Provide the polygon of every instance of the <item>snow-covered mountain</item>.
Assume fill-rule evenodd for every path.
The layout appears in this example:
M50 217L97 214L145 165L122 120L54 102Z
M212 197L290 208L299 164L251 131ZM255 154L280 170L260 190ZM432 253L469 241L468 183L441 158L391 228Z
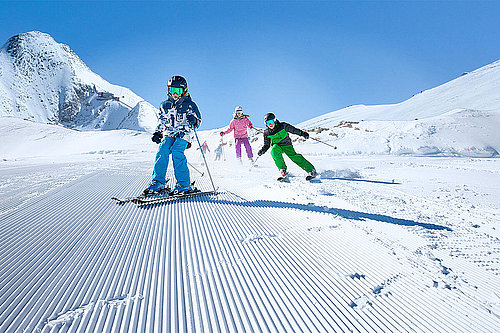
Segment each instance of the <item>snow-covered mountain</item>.
M500 60L475 71L465 74L458 78L435 88L424 91L401 103L389 105L378 105L368 106L362 105L352 106L323 115L298 124L302 128L308 129L321 139L339 147L337 153L343 155L372 154L419 155L441 156L498 157L500 150L500 77Z
M482 110L500 110L500 60L461 76L451 81L432 89L426 90L401 103L386 105L356 105L328 113L301 123L300 126L311 128L316 126L327 127L333 127L341 121L366 121L370 120L385 121L406 121L439 116L457 109Z
M21 118L43 123L61 124L70 128L89 130L93 129L104 130L114 129L153 130L157 120L155 108L127 88L111 84L93 72L89 68L67 45L58 43L49 35L38 31L34 31L13 36L0 50L0 116Z

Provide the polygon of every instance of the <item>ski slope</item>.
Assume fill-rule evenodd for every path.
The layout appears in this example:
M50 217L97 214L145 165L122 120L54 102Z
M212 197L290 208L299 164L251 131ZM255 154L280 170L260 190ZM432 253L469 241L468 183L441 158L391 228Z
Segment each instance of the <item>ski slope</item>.
M320 172L320 178L310 183L305 181L303 172L292 165L290 183L276 183L277 172L269 155L261 157L256 168L236 162L233 150L227 149L221 161L214 161L212 153L207 156L215 183L221 193L216 197L202 197L144 207L132 204L116 205L110 196L129 196L140 192L149 181L155 145L147 144L148 136L128 137L127 131L123 134L130 149L106 149L95 154L79 153L49 156L8 158L0 162L0 332L168 332L200 331L217 332L344 332L348 331L437 332L496 332L500 326L500 254L499 159L437 158L389 156L338 157L323 148L323 155L306 153L321 149L318 143L298 144L296 149L312 161ZM211 186L204 168L199 151L192 149L187 152L193 178L199 188L210 190ZM142 138L146 151L137 150L133 140Z

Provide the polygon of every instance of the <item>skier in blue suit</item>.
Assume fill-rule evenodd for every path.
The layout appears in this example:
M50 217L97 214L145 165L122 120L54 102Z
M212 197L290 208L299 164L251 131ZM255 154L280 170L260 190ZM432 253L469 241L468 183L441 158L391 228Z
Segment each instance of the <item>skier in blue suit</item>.
M170 154L172 159L176 181L174 192L180 193L193 191L190 185L190 175L184 150L191 146L191 142L193 138L194 128L198 128L201 123L201 115L196 104L192 100L188 92L186 79L181 76L173 76L168 82L168 99L162 103L159 109L159 123L153 135L152 140L159 145L158 151L156 155L155 163L151 182L144 191L146 195L165 190L166 182L166 172L168 167Z

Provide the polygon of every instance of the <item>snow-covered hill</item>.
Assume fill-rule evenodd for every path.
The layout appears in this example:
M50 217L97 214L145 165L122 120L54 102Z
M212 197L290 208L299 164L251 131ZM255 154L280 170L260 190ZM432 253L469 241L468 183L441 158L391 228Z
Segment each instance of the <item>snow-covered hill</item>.
M308 120L299 125L306 127L333 127L341 121L367 121L371 120L382 121L407 121L438 116L457 109L478 110L500 110L500 60L499 60L432 89L426 90L401 103L386 105L355 105Z
M299 127L312 131L318 138L338 147L337 153L343 155L372 154L419 155L442 156L497 157L500 151L500 77L500 60L433 89L427 90L399 104L366 106L362 105L353 106L323 115L298 124Z
M125 156L135 159L144 152L151 156L156 148L150 139L150 134L126 129L107 131L78 131L66 128L60 125L42 124L15 118L0 118L0 139L2 143L0 147L0 161L41 159L57 159L66 160L99 158L101 156L113 156L119 159Z
M33 31L12 37L0 50L0 117L15 117L44 123L61 124L69 128L84 129L118 129L122 128L151 131L156 125L156 108L126 88L111 84L92 72L84 62L66 45L57 43L49 34Z
M310 129L315 137L338 147L337 154L347 155L370 154L412 155L427 156L495 157L500 153L500 110L483 111L462 109L457 109L442 115L411 121L363 121L355 122L342 121L330 128L324 127L317 127Z

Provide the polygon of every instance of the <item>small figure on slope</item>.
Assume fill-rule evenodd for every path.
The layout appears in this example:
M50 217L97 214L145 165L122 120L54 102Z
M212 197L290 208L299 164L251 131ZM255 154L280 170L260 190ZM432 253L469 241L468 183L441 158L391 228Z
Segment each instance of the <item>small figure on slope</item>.
M223 143L220 143L216 149L214 150L215 154L215 160L220 160L223 154Z
M249 115L243 114L243 109L240 105L235 108L235 112L233 116L233 119L230 123L229 127L226 131L220 132L221 136L228 134L234 130L236 157L241 161L241 144L244 144L246 151L248 159L253 163L253 154L251 146L249 140L247 132L247 128L253 128L252 122L248 119Z
M309 138L309 134L285 122L278 121L273 113L267 113L264 118L266 128L263 133L264 137L264 145L258 152L259 156L263 155L270 147L272 144L271 155L277 167L280 171L281 175L277 180L284 180L288 175L287 168L283 156L284 152L291 160L308 173L306 179L309 180L317 176L317 173L314 166L300 154L296 153L289 135L289 133L295 134L303 137L307 139Z
M204 141L204 142L201 146L201 147L203 154L208 154L206 153L211 151L210 150L206 141ZM197 148L198 151L201 148Z
M152 137L152 141L160 145L156 155L154 168L151 182L144 191L144 195L165 191L166 181L166 174L169 162L170 155L172 155L174 170L176 181L174 192L179 193L184 192L188 193L192 191L188 166L186 157L184 153L185 149L190 147L190 142L193 138L193 128L199 127L201 120L201 115L196 104L192 100L187 88L187 81L181 76L173 76L168 82L168 99L161 104L159 110L159 123Z

